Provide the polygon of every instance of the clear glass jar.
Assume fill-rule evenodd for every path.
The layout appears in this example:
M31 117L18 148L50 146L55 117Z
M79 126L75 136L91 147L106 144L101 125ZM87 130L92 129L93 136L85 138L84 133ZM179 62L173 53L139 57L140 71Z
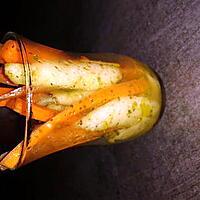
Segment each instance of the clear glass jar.
M6 93L9 89L1 88L0 102L1 106L6 106L23 115L26 115L25 140L4 157L0 164L1 165L8 168L15 168L47 155L66 148L77 145L100 145L117 143L133 139L148 132L156 123L160 117L162 106L162 92L160 83L156 74L146 65L128 56L109 53L101 53L82 54L65 52L36 43L26 39L13 33L10 33L5 36L4 44L0 46L0 61L2 65L1 70L0 82L12 87L18 87L15 91L11 89ZM75 90L79 92L81 90L85 91L89 90L90 94L69 105L65 106L60 104L49 107L49 104L44 104L44 100L55 100L56 96L51 92L56 90L70 92ZM84 77L79 77L75 85L64 87L66 83L71 77L67 76L62 81L62 76L66 73L76 77L79 73ZM107 81L106 76L111 76L108 71L119 79L106 85L103 81ZM31 118L38 120L31 128L29 124ZM98 86L97 89L88 79L89 76ZM14 103L8 103L9 99L13 99ZM76 68L76 73L70 73ZM76 89L77 85L82 88ZM97 73L102 74L97 77Z

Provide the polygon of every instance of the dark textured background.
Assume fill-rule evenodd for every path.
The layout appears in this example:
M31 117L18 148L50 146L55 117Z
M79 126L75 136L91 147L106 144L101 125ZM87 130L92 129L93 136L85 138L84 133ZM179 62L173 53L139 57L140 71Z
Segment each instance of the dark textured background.
M199 108L200 100L200 0L107 0L96 1L92 0L74 1L59 0L36 3L35 1L28 6L25 1L10 8L10 18L1 16L1 27L1 34L9 30L18 32L33 40L62 49L85 52L114 52L129 55L141 60L154 68L160 74L166 90L166 106L164 114L158 125L149 134L130 142L107 147L83 147L63 151L33 163L16 171L1 173L0 178L0 194L5 193L30 199L45 199L52 200L56 199L93 200L200 200L200 119ZM7 117L6 112L1 110L0 115L1 122L0 129L1 135L5 130L5 126L10 127L11 120L14 128L18 124L14 123L16 116Z

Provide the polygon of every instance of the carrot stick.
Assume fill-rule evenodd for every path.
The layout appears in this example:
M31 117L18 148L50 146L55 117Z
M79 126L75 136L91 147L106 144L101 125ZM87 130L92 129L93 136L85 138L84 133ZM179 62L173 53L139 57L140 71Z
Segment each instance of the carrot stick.
M25 116L26 114L26 100L22 98L14 98L16 99L10 98L12 99L8 99L1 101L0 102L0 107L6 106L7 107L11 109L20 114ZM58 113L58 112L45 107L40 106L35 104L32 104L32 109L33 115L32 117L37 120L44 121L44 122L50 119ZM0 95L10 92L14 89L11 88L0 88Z
M23 41L25 45L28 58L29 62L32 63L41 59L42 60L47 60L54 61L55 59L58 60L75 59L75 56L70 55L69 53L65 53L64 51L59 50L49 47L40 44L26 39L23 39ZM0 58L2 58L3 59L5 63L22 63L22 60L19 46L17 42L17 41L12 40L8 40L3 46L0 52Z
M57 114L58 112L45 107L39 106L35 104L33 104L32 107L33 116L31 117L34 119L46 122L47 121ZM9 108L22 115L26 116L26 102L25 100L20 98L15 98L17 99L10 99L2 101L0 101L0 107L2 107L4 106Z
M0 101L8 99L15 98L25 95L25 91L26 93L25 88L26 87L19 87L21 88L14 89L10 91L9 91L6 93L0 95ZM0 90L1 92L1 87Z
M8 88L0 87L0 95L3 95L7 93L12 91L14 89L12 88Z
M32 111L33 113L32 118L38 120L43 121L45 122L49 120L58 113L57 111L49 109L49 108L44 107L34 104L32 104ZM9 108L14 110L16 112L21 114L22 115L26 116L26 102L25 100L20 98L16 98L15 103L12 108L8 106Z
M18 165L17 167L17 165L19 161L22 148L22 142L17 145L12 151L8 153L0 163L0 169L2 165L2 168L14 169L21 166L31 162L45 156L63 149L75 146L84 143L98 139L100 137L106 133L107 132L99 131L87 131L83 129L77 128L76 127L72 125L73 126L66 126L60 129L56 129L55 132L51 132L51 133L48 137L38 138L36 136L35 132L37 132L37 129L33 132L30 143L25 153L23 158L23 162Z

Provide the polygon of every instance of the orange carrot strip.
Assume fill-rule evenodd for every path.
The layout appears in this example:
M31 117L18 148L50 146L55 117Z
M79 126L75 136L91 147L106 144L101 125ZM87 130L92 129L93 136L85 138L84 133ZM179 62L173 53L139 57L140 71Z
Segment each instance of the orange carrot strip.
M0 102L0 107L5 106L11 109L20 114L25 116L26 114L26 100L21 98L17 98L13 99L8 99L1 101ZM33 118L37 120L44 121L46 121L50 119L58 113L57 111L44 107L34 104L32 104ZM0 88L0 95L4 94L13 90L14 89L8 88Z
M34 104L32 104L32 111L33 113L32 118L38 120L46 122L47 121L57 114L58 112L54 110L44 107ZM16 99L15 103L13 107L9 107L15 111L15 112L20 113L20 114L25 116L26 114L26 102L25 100L20 98L16 98Z
M5 94L13 90L13 88L8 88L0 87L0 95L1 95Z
M32 137L28 147L25 153L23 161L18 167L24 165L28 163L55 152L80 144L95 140L105 134L105 132L101 131L87 131L83 129L77 128L76 127L72 125L73 126L66 126L60 129L57 129L56 132L51 132L49 136L44 138L40 138ZM12 151L8 153L0 163L0 166L10 169L15 169L17 166L20 156L22 145L22 143L19 143ZM36 131L37 133L37 129L33 131L33 135L35 135L35 131ZM36 144L32 145L32 141Z
M40 59L53 61L54 60L73 59L76 58L68 53L66 53L63 51L59 50L49 47L40 44L26 39L23 39L26 49L29 62L32 63ZM8 40L3 46L0 53L0 58L1 58L7 63L22 63L22 60L18 43L17 42L17 41L12 40Z
M58 112L45 107L39 106L35 104L32 105L32 110L33 114L32 118L38 120L46 122L47 121L56 115ZM9 108L22 115L26 116L26 101L20 98L15 98L17 99L10 99L2 101L0 101L0 107L2 107L4 106Z
M0 107L2 107L6 106L7 102L7 100L3 101L0 101Z
M15 98L25 95L26 90L25 92L25 87L19 87L21 88L14 89L6 93L0 95L0 101L8 99Z

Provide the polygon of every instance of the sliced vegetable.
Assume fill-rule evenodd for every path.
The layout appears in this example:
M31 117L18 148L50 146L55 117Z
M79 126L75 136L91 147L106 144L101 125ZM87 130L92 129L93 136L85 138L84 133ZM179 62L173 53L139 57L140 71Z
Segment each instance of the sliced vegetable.
M155 116L159 109L159 104L154 101L150 101L145 97L128 96L112 100L104 105L99 107L82 118L79 121L77 125L82 128L87 130L94 131L101 131L113 128L117 128L118 129L109 136L109 141L114 141L120 138L127 139L132 136L136 135L141 131L138 127L147 127L143 125L156 117ZM127 129L131 127L131 129ZM148 123L151 124L153 123Z
M72 105L77 102L88 96L93 92L95 91L76 90L56 90L51 92L49 93L51 93L51 97L54 99L56 104L67 105Z
M50 61L57 60L63 60L75 58L76 57L71 55L71 54L63 52L64 51L59 50L36 43L32 41L25 39L23 39L24 46L26 47L26 50L29 62L31 63L35 62L38 58L42 58L46 60L52 60ZM0 58L6 63L23 63L21 54L18 42L14 40L8 40L2 47L0 51ZM24 56L25 58L25 55L23 51Z
M86 60L81 62L77 61L68 60L63 62L38 62L31 65L32 79L32 84L34 87L54 89L77 89L90 90L94 90L108 86L113 84L119 82L122 77L120 70L116 64L92 62ZM25 80L24 69L22 64L12 63L7 63L4 70L6 75L10 80L16 84L25 85Z

